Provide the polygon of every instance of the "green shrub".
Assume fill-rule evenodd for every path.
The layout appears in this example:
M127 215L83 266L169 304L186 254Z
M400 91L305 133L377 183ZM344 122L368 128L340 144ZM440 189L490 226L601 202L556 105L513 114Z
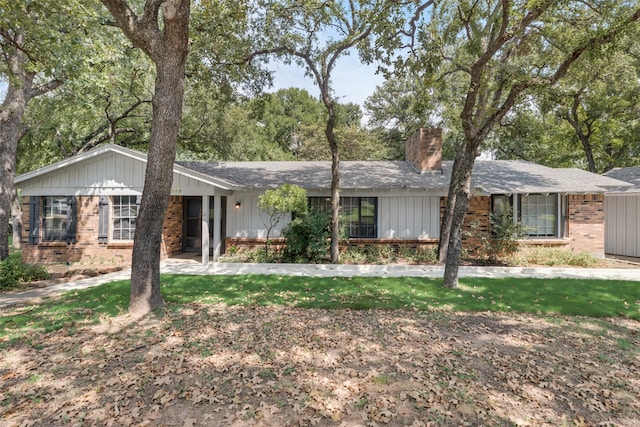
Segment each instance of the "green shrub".
M518 251L519 245L519 240L526 236L527 227L521 223L513 220L512 212L511 208L507 206L499 213L491 213L489 217L490 229L490 233L483 231L478 231L479 227L478 220L474 221L470 224L471 232L464 232L470 235L474 236L480 240L481 245L478 249L478 255L482 258L490 263L495 263L499 261L503 261L512 256Z
M373 245L368 248L368 258L371 263L375 263L379 264L386 263L394 263L397 259L397 251L393 246L389 245Z
M249 249L245 249L234 246L234 250L228 251L220 257L220 262L237 263L273 263L278 261L278 256L271 251L266 251L264 247Z
M44 268L40 266L23 263L21 258L21 254L17 252L12 254L5 260L0 263L0 290L6 290L16 288L19 286L20 282L29 282L48 279L50 275Z
M403 245L399 247L398 252L398 256L401 258L408 260L413 260L417 252L417 248L410 246Z
M513 255L509 260L509 264L520 265L529 265L558 266L590 267L595 265L599 262L594 256L586 252L577 253L567 249L543 247L526 247L521 249L518 253Z
M363 249L358 247L347 247L340 255L340 262L344 264L367 264L367 255Z
M418 263L436 264L439 260L438 255L438 248L434 246L435 247L419 248L417 249L413 257L413 262Z
M286 241L286 246L284 250L283 259L289 262L322 262L328 260L331 231L330 229L331 219L329 212L322 212L315 210L309 213L301 215L296 218L283 230L282 234Z

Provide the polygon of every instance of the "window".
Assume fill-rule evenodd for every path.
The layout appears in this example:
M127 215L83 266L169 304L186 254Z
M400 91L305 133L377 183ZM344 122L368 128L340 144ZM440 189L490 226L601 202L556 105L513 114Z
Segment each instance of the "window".
M529 237L562 237L564 232L562 220L566 214L566 199L555 192L555 194L522 194L515 197L504 195L492 195L492 212L496 214L502 213L505 207L510 206L513 213L513 217L518 219L526 228L525 231ZM514 206L514 199L517 204Z
M42 227L43 231L42 240L46 242L65 241L67 234L67 224L68 212L67 197L63 196L48 196L42 198L43 202Z
M350 238L373 238L377 237L377 197L340 197L341 218L342 222ZM326 212L330 211L331 199L324 197L309 197L309 204L310 208Z
M545 195L539 194L533 194L531 195L520 195L520 220L527 228L527 235L534 237L558 237L558 194L552 194Z
M505 211L505 209L512 209L512 197L505 195L492 195L492 201L491 199L492 207L492 213L499 215L503 214Z
M136 226L136 218L138 213L137 196L112 196L112 240L119 241L123 240L126 241L133 240Z

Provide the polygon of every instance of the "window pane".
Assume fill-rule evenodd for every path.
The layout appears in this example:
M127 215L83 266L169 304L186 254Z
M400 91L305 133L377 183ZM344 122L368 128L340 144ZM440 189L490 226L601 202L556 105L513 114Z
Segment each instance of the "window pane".
M46 197L43 197L43 212L42 217L43 241L64 241L66 234L67 215L68 209L66 199L66 197L54 196L50 196Z
M138 214L137 196L113 196L111 200L112 202L112 234L112 240L132 240L134 236L135 231L137 212Z
M557 194L550 194L548 195L534 195L522 196L521 201L521 218L522 224L526 226L528 235L536 237L557 237Z
M340 217L341 223L349 237L376 237L376 221L377 197L340 197ZM331 199L327 197L309 197L308 202L310 209L317 209L321 211L329 212L331 208Z

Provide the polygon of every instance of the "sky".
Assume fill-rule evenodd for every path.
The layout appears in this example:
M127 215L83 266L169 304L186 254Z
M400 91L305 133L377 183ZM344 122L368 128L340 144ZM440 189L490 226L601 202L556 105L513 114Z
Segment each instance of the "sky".
M356 54L338 58L332 74L332 88L339 103L355 103L363 106L365 99L372 95L376 87L384 82L383 77L375 72L377 66L362 64ZM272 92L282 88L296 87L306 89L313 97L319 97L319 89L314 83L314 79L304 75L304 69L294 64L286 65L280 62L271 61L270 68L274 70L274 86L266 91Z
M376 65L361 64L357 54L339 58L332 74L332 86L339 103L355 103L363 106L364 101L373 94L376 87L384 82L383 76L376 74ZM311 77L304 75L304 70L295 64L286 65L281 62L273 61L269 65L274 71L274 86L266 91L270 92L291 87L306 89L312 96L319 97L319 90ZM4 99L6 88L6 83L0 81L0 101Z

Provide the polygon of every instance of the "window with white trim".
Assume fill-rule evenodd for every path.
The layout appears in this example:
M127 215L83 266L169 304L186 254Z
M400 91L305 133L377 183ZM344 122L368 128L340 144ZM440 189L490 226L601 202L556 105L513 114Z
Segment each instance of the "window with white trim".
M134 196L112 196L111 200L112 204L112 223L111 221L112 230L111 237L113 241L129 241L134 239L136 224L136 220L138 212L137 196L133 195Z
M67 223L68 215L67 196L46 196L42 198L43 207L42 220L42 240L46 242L65 241L67 233Z
M558 237L558 194L531 194L529 195L521 195L519 201L520 222L527 227L527 234L532 237Z
M557 193L550 193L548 194L520 194L516 197L509 195L502 195L500 194L492 195L492 212L496 214L503 212L504 208L508 206L512 209L513 218L524 225L527 236L534 238L561 238L564 234L564 222L566 215L566 198Z

